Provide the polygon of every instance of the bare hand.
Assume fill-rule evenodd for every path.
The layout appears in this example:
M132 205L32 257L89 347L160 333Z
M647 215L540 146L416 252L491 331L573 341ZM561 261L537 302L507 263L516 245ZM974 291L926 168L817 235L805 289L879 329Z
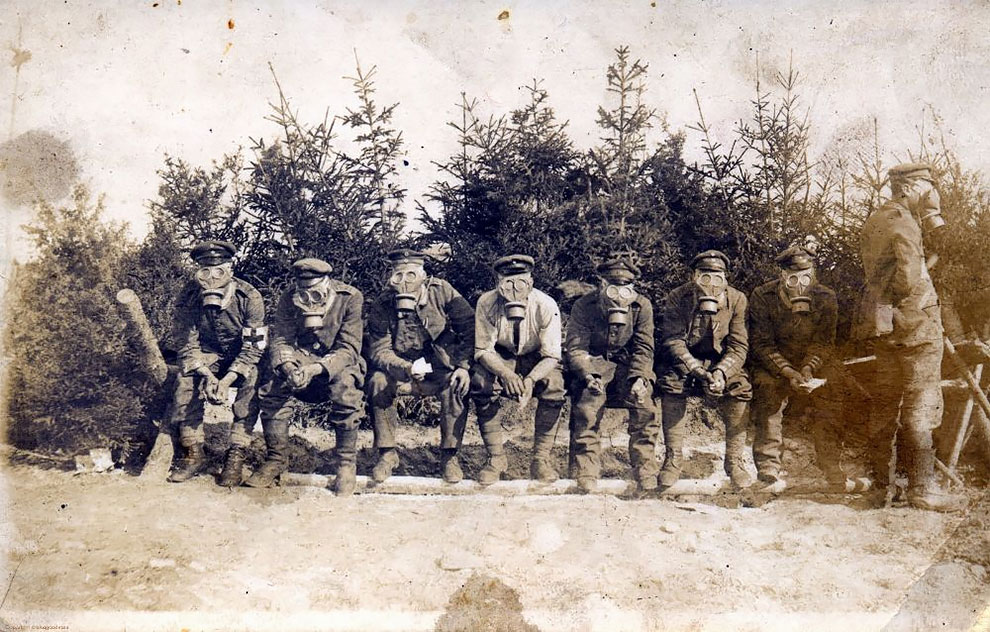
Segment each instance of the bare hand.
M229 389L237 379L240 376L235 372L228 371L218 383L214 395L214 399L210 399L211 403L217 404L221 404L225 403L228 395Z
M450 384L456 394L460 397L466 396L469 390L470 382L470 376L468 371L463 368L456 368L452 373L450 377Z
M523 394L525 390L524 378L514 373L502 379L507 394L511 397L520 398Z
M793 369L788 369L783 372L783 374L789 381L791 388L797 391L803 391L806 380L804 375Z
M651 390L648 381L641 377L637 377L633 382L630 388L630 392L638 404L642 404L646 403L650 395Z
M197 372L203 380L202 388L205 398L212 403L216 403L219 382L216 376L207 367L201 367Z
M813 372L810 366L804 366L801 370L801 375L806 383L814 378Z
M604 393L604 386L601 380L598 376L590 375L586 377L586 387L591 394L600 395Z
M302 390L306 388L314 378L323 372L323 367L317 363L310 363L294 370L289 377L290 384L294 390Z
M726 381L724 373L720 370L716 369L710 373L710 377L708 385L708 391L714 395L722 395L726 385Z

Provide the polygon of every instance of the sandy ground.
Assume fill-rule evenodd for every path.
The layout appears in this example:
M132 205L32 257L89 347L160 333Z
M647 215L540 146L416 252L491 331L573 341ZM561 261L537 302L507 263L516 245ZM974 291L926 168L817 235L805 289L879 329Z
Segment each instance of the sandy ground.
M989 501L976 499L969 515L945 515L902 508L865 509L850 497L780 499L759 507L724 507L713 501L625 500L609 496L527 497L390 496L370 494L340 500L320 487L223 490L207 475L177 486L121 474L79 474L20 465L6 468L3 522L6 591L0 610L0 629L138 630L347 629L526 629L527 622L542 630L768 630L970 629L988 603ZM328 433L308 428L294 440L317 456L326 455ZM610 468L622 476L624 434L611 430ZM796 442L788 458L793 470L806 460ZM321 458L302 462L301 472L327 469ZM422 442L435 441L435 431L406 430ZM368 451L362 455L361 474L374 462ZM472 455L466 467L470 474L481 460ZM479 452L472 433L466 454ZM433 453L415 445L406 455ZM710 470L715 457L695 459ZM361 446L370 446L370 433L362 433ZM561 460L565 446L561 436L556 450ZM525 462L516 458L513 469L523 471ZM980 624L990 629L990 611Z

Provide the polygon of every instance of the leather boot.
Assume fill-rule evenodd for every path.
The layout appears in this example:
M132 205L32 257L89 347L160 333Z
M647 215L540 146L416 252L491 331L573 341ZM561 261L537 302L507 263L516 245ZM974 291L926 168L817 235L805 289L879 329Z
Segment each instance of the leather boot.
M372 471L372 480L376 483L382 483L392 475L394 468L400 463L396 449L393 448L379 449L379 457Z
M456 449L443 449L441 458L442 466L442 476L444 481L452 484L460 482L464 477L464 475L458 459Z
M477 481L480 485L486 486L498 481L503 473L507 471L508 465L507 458L504 452L504 433L500 423L496 418L498 411L498 404L490 402L482 405L476 405L479 426L484 444L488 453L488 458L485 465L479 472Z
M910 452L908 477L909 483L907 498L911 506L920 509L943 512L963 511L968 503L965 495L948 493L939 489L935 484L934 469L935 455L930 431L912 432L908 431L905 437Z
M261 488L272 487L280 476L287 470L288 460L288 436L287 425L284 433L274 429L270 432L266 432L267 454L265 462L243 483L248 487Z
M231 446L227 452L225 462L220 476L219 485L226 487L237 487L242 483L243 477L243 466L245 459L245 450L243 446Z
M685 397L669 396L664 396L661 401L662 411L662 424L665 448L665 458L659 477L659 485L661 489L666 489L674 485L680 478L683 466L683 445L686 428L686 420L684 419L686 411L686 401Z
M552 463L552 450L555 440L555 435L562 403L540 401L536 410L535 419L533 453L530 470L531 479L546 483L552 483L560 478Z
M358 432L356 428L348 429L335 427L336 443L335 449L338 459L338 468L334 486L334 490L337 496L349 496L354 493L356 486L356 449Z
M186 455L180 460L179 467L168 476L168 481L177 483L184 482L195 476L206 467L206 459L202 443L197 443L186 447Z
M749 488L753 483L753 478L746 469L744 456L746 448L745 402L735 400L722 403L721 409L726 429L725 471L734 487L741 489Z

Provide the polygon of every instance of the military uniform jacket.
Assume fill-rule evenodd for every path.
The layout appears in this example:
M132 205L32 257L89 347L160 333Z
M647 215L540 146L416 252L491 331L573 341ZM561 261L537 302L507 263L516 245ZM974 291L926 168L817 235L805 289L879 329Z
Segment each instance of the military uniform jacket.
M295 362L301 365L316 361L323 365L329 375L337 374L345 367L364 364L361 354L363 326L362 319L362 294L356 288L336 280L331 280L330 285L331 300L321 328L312 332L303 327L301 311L292 303L293 289L288 289L280 298L272 321L271 366L276 368L287 362Z
M750 357L752 364L775 376L780 376L782 371L789 367L800 371L805 366L810 366L813 371L819 369L831 355L835 340L838 307L835 294L829 287L816 283L810 287L811 313L802 314L793 312L790 304L782 294L781 280L774 280L758 286L751 294L748 306Z
M915 344L942 339L942 328L937 295L927 269L921 229L908 208L895 201L889 201L868 218L862 227L861 254L867 284L857 317L855 333L860 338L888 336L887 341L897 344Z
M684 376L693 368L702 364L694 354L701 352L701 343L708 338L719 361L710 370L721 369L728 379L741 372L748 352L748 335L746 323L747 299L743 293L730 286L720 300L717 313L708 318L697 310L696 287L691 281L672 290L664 303L662 334L662 351L661 362ZM710 331L705 331L704 323L708 320Z
M652 383L656 378L653 368L654 358L654 324L652 303L640 294L630 306L629 322L621 326L610 327L605 313L600 304L600 291L594 291L578 299L572 307L567 327L564 355L570 370L579 376L602 375L602 362L609 362L624 365L628 368L628 376L630 380L641 377Z
M179 347L178 354L181 372L189 376L202 366L208 367L219 360L222 364L229 363L228 370L245 376L256 366L261 358L265 347L264 336L265 307L261 294L247 282L235 277L227 291L220 310L203 308L200 286L191 280L183 290L177 306L177 318L175 324L175 339Z
M391 374L401 373L410 361L420 356L423 352L432 350L434 358L448 370L458 368L469 369L474 349L474 311L462 295L445 280L430 277L425 282L416 305L414 318L418 318L427 339L420 345L410 345L417 348L399 348L409 346L406 340L397 345L396 336L399 330L399 320L394 305L396 291L387 290L378 297L369 311L366 335L366 352L373 367Z

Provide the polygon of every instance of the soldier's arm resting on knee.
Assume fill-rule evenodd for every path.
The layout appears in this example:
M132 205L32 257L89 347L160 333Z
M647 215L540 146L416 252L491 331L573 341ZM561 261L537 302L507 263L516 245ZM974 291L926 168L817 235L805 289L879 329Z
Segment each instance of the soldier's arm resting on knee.
M240 351L228 369L230 373L244 377L258 364L263 354L266 344L267 330L265 326L265 310L263 298L257 290L252 289L246 296L246 308L242 324L242 330L245 335L243 339ZM229 383L235 381L231 379Z
M295 308L292 302L291 289L283 293L276 308L270 327L270 356L271 366L279 371L286 378L299 364L295 348L297 319Z
M838 309L837 300L834 292L829 291L822 302L820 318L818 325L813 332L804 357L801 364L801 372L806 378L817 373L833 352L835 341L838 316Z
M592 332L590 326L586 321L586 315L578 300L572 307L568 323L566 338L564 344L563 352L567 360L567 365L574 374L584 379L586 383L590 383L595 377L592 362L592 356L590 352Z
M391 320L390 311L391 304L389 294L382 294L369 309L367 326L365 332L365 342L368 358L374 368L381 370L396 379L405 379L409 377L412 366L411 362L400 357L394 352L392 333L390 327Z
M655 347L653 307L649 300L643 299L637 312L632 339L630 343L632 348L628 374L630 383L635 383L636 379L641 378L651 386L657 380L653 370Z
M445 302L444 307L450 328L455 334L458 341L456 347L451 350L451 360L455 367L469 370L475 346L475 313L466 299L452 286L444 281L443 287Z
M693 305L682 298L687 296L676 291L669 294L665 302L661 329L662 347L683 366L685 373L707 381L708 373L701 362L690 351L687 344L687 338L690 332L693 309Z
M318 363L331 375L335 375L347 367L356 364L360 357L363 333L362 307L363 303L363 295L356 290L348 296L341 325L330 351Z
M534 384L546 378L560 363L562 356L562 331L561 318L558 306L551 300L537 312L540 329L540 349L541 359L532 369L526 377Z
M178 358L182 375L188 375L198 374L204 378L206 374L213 375L208 366L212 362L207 362L201 349L197 319L199 314L198 293L191 287L187 287L179 299L176 311L177 316L173 325L173 337L179 346L178 353Z
M734 303L726 337L725 337L723 355L713 370L721 370L727 380L741 370L748 352L748 333L746 323L746 314L748 302L744 294L737 292L737 299Z
M783 355L780 351L775 338L772 326L771 309L764 296L754 291L749 302L747 318L749 323L748 330L750 347L757 364L773 376L792 379L793 373L797 373L796 369ZM774 293L773 298L779 300Z

